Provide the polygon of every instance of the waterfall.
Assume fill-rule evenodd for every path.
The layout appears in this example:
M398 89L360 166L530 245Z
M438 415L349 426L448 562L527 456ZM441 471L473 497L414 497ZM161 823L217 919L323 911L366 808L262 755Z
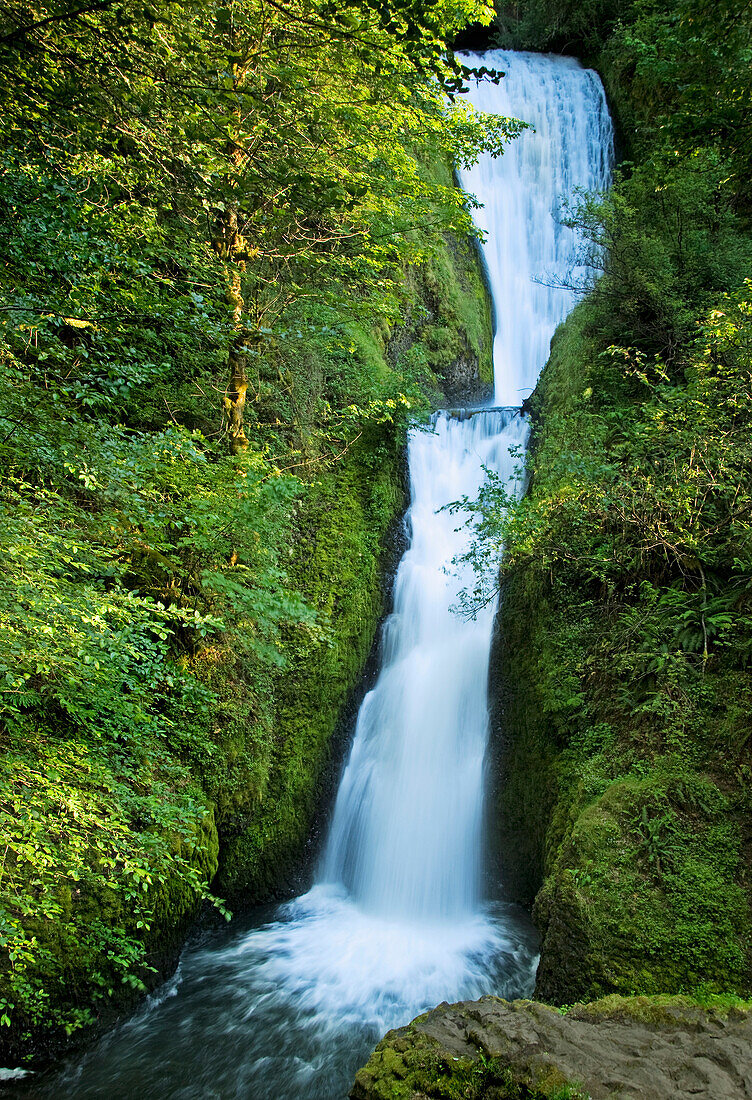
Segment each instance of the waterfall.
M411 504L408 516L410 543L396 577L393 613L386 626L380 677L361 707L352 752L338 794L325 863L325 880L344 884L355 901L370 911L419 919L452 918L478 910L482 854L481 809L488 722L487 681L494 606L485 606L470 620L451 611L461 590L473 586L467 568L451 568L468 547L469 535L442 507L453 500L475 496L488 467L510 484L516 475L514 455L525 442L526 424L519 415L495 409L462 420L440 414L430 435L416 429L409 442ZM612 158L612 126L599 77L572 60L496 51L468 57L469 64L507 70L501 84L484 83L471 89L471 100L480 110L521 118L532 126L495 161L486 156L463 177L463 186L483 203L477 222L486 233L484 251L497 321L494 343L495 405L518 405L530 392L547 357L552 333L574 304L573 286L588 278L578 234L561 220L580 193L606 187Z
M456 918L476 911L480 898L482 789L488 722L487 689L488 667L494 607L488 604L470 619L452 611L462 588L472 588L472 568L452 568L452 561L467 548L468 533L457 516L441 508L448 503L478 492L487 466L512 481L515 461L508 447L525 442L525 422L512 412L493 410L461 420L442 413L436 418L432 435L416 429L409 440L410 506L407 519L411 542L395 577L394 610L384 629L382 668L378 681L361 706L351 755L339 789L325 863L325 879L345 884L355 901L374 912L420 919Z
M536 939L524 914L484 894L482 811L488 720L487 683L494 605L486 605L471 619L452 612L462 588L473 584L468 568L453 565L468 547L471 532L444 505L476 493L489 467L515 486L515 449L524 446L527 427L517 408L494 407L461 418L440 412L428 429L415 427L409 438L410 505L407 519L409 546L396 575L393 611L383 630L381 672L361 707L317 881L310 891L241 931L236 929L185 952L177 976L132 1019L104 1039L47 1094L125 1099L141 1093L182 1100L205 1098L340 1100L377 1037L438 1002L495 993L515 997L532 992ZM561 210L579 191L605 187L611 160L611 127L600 80L570 59L492 52L466 60L507 71L503 82L471 87L470 100L481 109L521 118L532 124L497 161L486 157L462 179L484 205L477 222L487 235L484 250L496 311L495 406L520 406L547 358L550 337L575 300L566 284L581 277L578 234L561 223Z
M600 78L571 59L501 50L465 55L467 65L494 68L507 73L498 85L486 83L471 87L470 99L479 110L522 119L533 127L507 146L502 159L481 158L474 168L461 174L463 188L484 203L475 215L476 224L488 235L483 249L497 317L494 351L495 405L519 405L530 394L546 361L553 332L577 301L573 288L591 282L588 252L576 231L563 223L584 192L602 192L608 184L613 156L613 129Z

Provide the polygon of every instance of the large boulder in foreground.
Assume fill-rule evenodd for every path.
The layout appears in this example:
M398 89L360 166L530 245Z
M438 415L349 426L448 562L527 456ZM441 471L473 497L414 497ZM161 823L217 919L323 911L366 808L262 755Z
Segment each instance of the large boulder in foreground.
M441 1005L402 1028L389 1032L354 1081L350 1100L422 1100L426 1098L477 1100L665 1100L690 1097L711 1100L749 1100L752 1096L752 1005L739 1002L732 1007L719 1000L717 1007L705 1008L687 997L611 997L586 1005L576 1005L564 1012L533 1001L507 1001L487 995L478 1001Z

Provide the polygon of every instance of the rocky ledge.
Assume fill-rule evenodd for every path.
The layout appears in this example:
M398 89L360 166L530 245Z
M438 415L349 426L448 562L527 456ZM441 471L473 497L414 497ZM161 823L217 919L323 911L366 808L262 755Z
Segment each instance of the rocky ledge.
M402 1028L389 1032L357 1075L350 1095L352 1100L461 1100L671 1100L691 1097L706 1100L750 1100L752 1096L752 1004L719 1002L709 1009L686 997L610 997L563 1011L533 1001L506 1001L489 995L476 1002L444 1003Z

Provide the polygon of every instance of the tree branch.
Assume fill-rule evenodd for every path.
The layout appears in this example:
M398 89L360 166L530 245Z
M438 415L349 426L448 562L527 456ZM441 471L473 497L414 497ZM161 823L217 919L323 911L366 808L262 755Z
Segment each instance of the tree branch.
M99 0L99 2L88 4L80 8L54 15L34 23L24 25L16 28L11 32L0 37L0 46L9 44L31 32L51 24L63 21L67 19L74 19L79 16L103 10L113 5L117 0Z

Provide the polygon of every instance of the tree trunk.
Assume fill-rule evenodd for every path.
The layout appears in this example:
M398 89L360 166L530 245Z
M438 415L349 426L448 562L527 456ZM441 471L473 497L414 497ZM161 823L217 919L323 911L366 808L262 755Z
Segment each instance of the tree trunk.
M244 431L244 411L248 384L247 365L248 333L244 323L244 301L242 296L241 275L245 268L245 261L236 259L245 250L245 242L239 232L237 209L236 205L231 205L218 217L217 232L214 242L215 251L226 261L226 301L232 310L234 333L229 352L229 379L223 399L223 406L227 420L230 439L230 448L233 454L239 454L248 449L249 443Z

